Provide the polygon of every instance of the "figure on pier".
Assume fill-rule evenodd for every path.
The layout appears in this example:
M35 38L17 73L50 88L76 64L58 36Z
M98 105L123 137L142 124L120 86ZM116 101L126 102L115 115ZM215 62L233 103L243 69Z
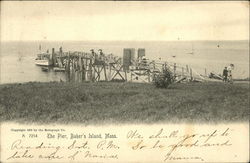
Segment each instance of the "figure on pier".
M234 64L230 64L227 68L228 74L228 82L232 83L233 82L232 71L234 68Z

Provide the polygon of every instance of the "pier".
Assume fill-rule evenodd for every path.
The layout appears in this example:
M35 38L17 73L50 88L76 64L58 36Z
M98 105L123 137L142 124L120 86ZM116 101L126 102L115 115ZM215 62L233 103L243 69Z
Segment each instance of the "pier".
M175 82L189 82L194 81L201 82L210 80L207 76L206 68L203 75L197 73L191 66L187 65L183 66L178 64L165 61L157 60L150 60L146 58L146 53L145 49L141 48L137 49L133 48L127 48L123 49L123 56L121 57L117 56L113 54L105 54L100 48L97 53L92 49L88 52L75 51L73 52L69 51L65 52L63 50L60 46L59 51L55 51L55 48L52 48L52 53L45 53L44 55L48 56L49 64L55 72L64 72L66 76L66 81L71 82L80 82L87 81L92 82L109 81L132 82L144 82L149 83L153 81L155 76L163 72L164 69L167 69L172 72ZM46 71L47 67L42 67L43 70Z

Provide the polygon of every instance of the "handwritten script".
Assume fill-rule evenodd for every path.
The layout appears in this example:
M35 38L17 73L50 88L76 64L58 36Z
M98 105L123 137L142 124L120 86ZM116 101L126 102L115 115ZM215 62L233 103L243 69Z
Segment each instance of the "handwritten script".
M53 162L57 161L74 161L103 162L113 162L126 161L130 162L148 160L159 162L176 162L180 161L201 162L211 161L210 155L217 156L229 154L228 152L235 157L243 157L238 154L241 147L242 149L247 148L237 144L235 133L235 129L229 126L217 127L210 127L205 130L200 128L187 127L181 128L159 126L151 128L146 126L145 128L129 126L124 127L106 127L103 129L78 127L76 128L55 128L51 129L41 128L14 128L4 127L7 132L1 140L2 148L3 149L2 156L3 161L14 162L20 161L29 162L33 162L34 160L49 161Z

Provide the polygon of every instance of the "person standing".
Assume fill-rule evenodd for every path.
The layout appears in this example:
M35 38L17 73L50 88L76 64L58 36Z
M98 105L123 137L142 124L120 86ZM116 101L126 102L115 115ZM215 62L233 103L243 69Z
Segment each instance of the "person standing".
M228 82L233 83L232 71L234 68L234 64L230 64L227 68L228 74Z
M103 54L102 49L97 50L99 51L99 59L102 60L104 59L104 52Z
M94 49L89 50L91 51L91 57L94 58L95 61L97 59L97 55L94 50Z
M227 67L225 67L223 71L223 81L226 82L227 82L228 72Z

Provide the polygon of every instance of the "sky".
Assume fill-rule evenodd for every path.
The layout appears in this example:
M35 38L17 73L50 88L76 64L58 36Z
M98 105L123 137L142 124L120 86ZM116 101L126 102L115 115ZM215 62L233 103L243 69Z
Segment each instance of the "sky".
M0 24L1 30L0 37L1 41L27 41L42 40L46 41L63 40L147 40L160 40L158 41L170 40L249 40L249 4L247 1L243 2L237 1L220 1L216 2L212 1L199 2L195 1L183 1L179 2L173 1L161 1L157 2L149 1L140 2L132 1L131 2L125 1L106 1L102 2L98 1L36 1L1 1L1 17Z

